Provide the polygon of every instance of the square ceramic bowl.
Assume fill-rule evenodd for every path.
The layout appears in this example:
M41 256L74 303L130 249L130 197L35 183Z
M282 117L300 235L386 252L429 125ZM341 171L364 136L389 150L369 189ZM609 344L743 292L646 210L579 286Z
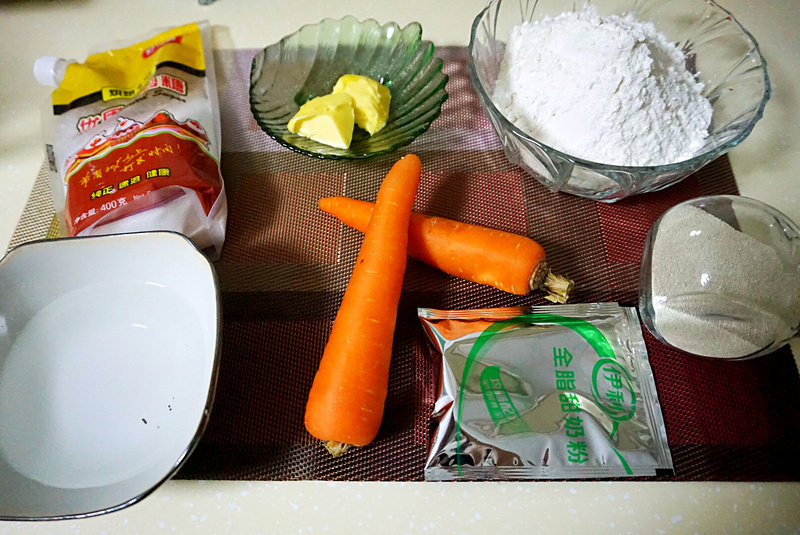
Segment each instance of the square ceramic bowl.
M469 47L469 67L472 80L485 111L499 137L509 160L524 169L547 188L605 202L612 202L636 194L660 190L675 184L740 143L749 135L762 114L771 92L765 61L754 38L729 12L710 0L594 0L589 2L602 16L632 13L639 21L651 21L657 30L685 53L688 67L704 85L702 93L712 104L713 112L709 135L700 149L689 159L664 165L646 166L621 166L586 160L561 151L538 140L511 122L498 108L493 99L496 83L512 28L526 21L532 22L582 8L585 3L569 0L491 0L474 20Z
M410 143L427 130L440 113L442 105L448 96L445 87L449 77L442 72L443 60L434 56L434 45L429 41L422 40L422 27L416 22L402 28L392 22L382 25L374 20L359 21L350 15L339 20L325 19L316 24L305 25L296 32L265 48L253 58L251 73L250 100L253 116L263 131L283 146L308 156L329 159L361 159L388 153ZM356 74L366 76L381 83L390 90L391 100L387 125L372 136L356 127L349 149L332 147L290 132L286 126L302 104L313 98L330 93L339 77L345 74Z
M209 416L216 380L220 323L218 289L212 265L184 236L166 231L33 242L14 248L0 263L0 470L0 519L51 519L89 516L117 510L141 500L175 473L198 442Z

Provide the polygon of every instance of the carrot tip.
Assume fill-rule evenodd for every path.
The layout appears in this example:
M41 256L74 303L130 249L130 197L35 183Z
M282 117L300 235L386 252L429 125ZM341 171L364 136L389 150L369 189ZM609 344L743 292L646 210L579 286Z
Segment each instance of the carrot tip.
M347 444L335 441L330 440L328 441L324 441L324 445L327 451L335 458L340 456L346 452L350 448L350 444Z

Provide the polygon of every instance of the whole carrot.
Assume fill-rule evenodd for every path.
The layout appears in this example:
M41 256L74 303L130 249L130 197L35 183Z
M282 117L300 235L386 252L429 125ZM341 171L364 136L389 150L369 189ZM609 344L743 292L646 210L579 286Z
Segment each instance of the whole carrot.
M563 276L552 273L547 265L545 251L537 242L529 238L500 230L412 212L409 225L408 255L451 275L477 283L489 285L514 294L524 295L533 289L545 290L548 301L565 303L573 286L573 282ZM322 210L335 216L345 224L363 232L369 224L374 204L344 197L320 198L319 205Z
M420 178L421 162L415 155L407 155L396 163L384 179L377 196L373 216L368 224L360 250L309 394L305 414L305 425L310 434L324 441L327 449L336 457L351 445L362 446L371 442L377 434L382 418L388 387L388 379L397 310L407 258L408 224Z

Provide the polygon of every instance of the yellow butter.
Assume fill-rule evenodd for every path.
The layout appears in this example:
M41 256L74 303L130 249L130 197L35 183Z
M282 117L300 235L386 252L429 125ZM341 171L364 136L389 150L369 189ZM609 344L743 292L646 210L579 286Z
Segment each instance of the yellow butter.
M289 131L333 147L345 149L349 148L352 138L355 121L355 116L353 100L348 93L334 93L314 98L303 104L287 125Z
M355 121L358 126L366 131L371 135L382 129L386 124L388 118L391 95L387 88L373 79L361 75L347 74L339 78L333 89L333 94L342 93L349 94L353 99L355 111Z

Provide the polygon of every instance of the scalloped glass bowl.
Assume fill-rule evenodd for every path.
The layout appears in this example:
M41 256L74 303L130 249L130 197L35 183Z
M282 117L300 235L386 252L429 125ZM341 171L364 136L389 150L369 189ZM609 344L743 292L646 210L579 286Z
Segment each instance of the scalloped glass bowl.
M448 96L444 89L449 77L442 72L442 59L433 56L434 47L431 42L422 40L422 27L417 23L412 23L403 28L392 22L382 25L374 20L359 21L350 15L339 20L325 19L317 24L303 26L296 32L265 48L254 57L251 70L250 95L251 110L259 126L270 136L285 147L309 156L334 159L366 158L390 152L411 142L430 127ZM372 136L356 127L351 145L348 149L334 148L289 132L286 125L303 103L312 98L329 93L342 74L360 74L381 82L389 89L392 97L386 126Z
M469 47L469 67L471 78L486 113L498 135L509 160L523 168L552 191L561 191L603 202L613 202L635 194L660 190L677 183L740 143L748 136L762 115L771 91L765 61L755 40L730 13L711 0L592 0L601 15L632 13L640 20L653 22L658 30L675 43L693 60L698 77L705 85L703 92L713 106L712 126L705 144L691 159L666 165L643 167L608 165L571 156L536 140L518 128L505 118L491 100L504 52L505 42L514 26L579 8L584 5L570 0L492 0L473 22Z

